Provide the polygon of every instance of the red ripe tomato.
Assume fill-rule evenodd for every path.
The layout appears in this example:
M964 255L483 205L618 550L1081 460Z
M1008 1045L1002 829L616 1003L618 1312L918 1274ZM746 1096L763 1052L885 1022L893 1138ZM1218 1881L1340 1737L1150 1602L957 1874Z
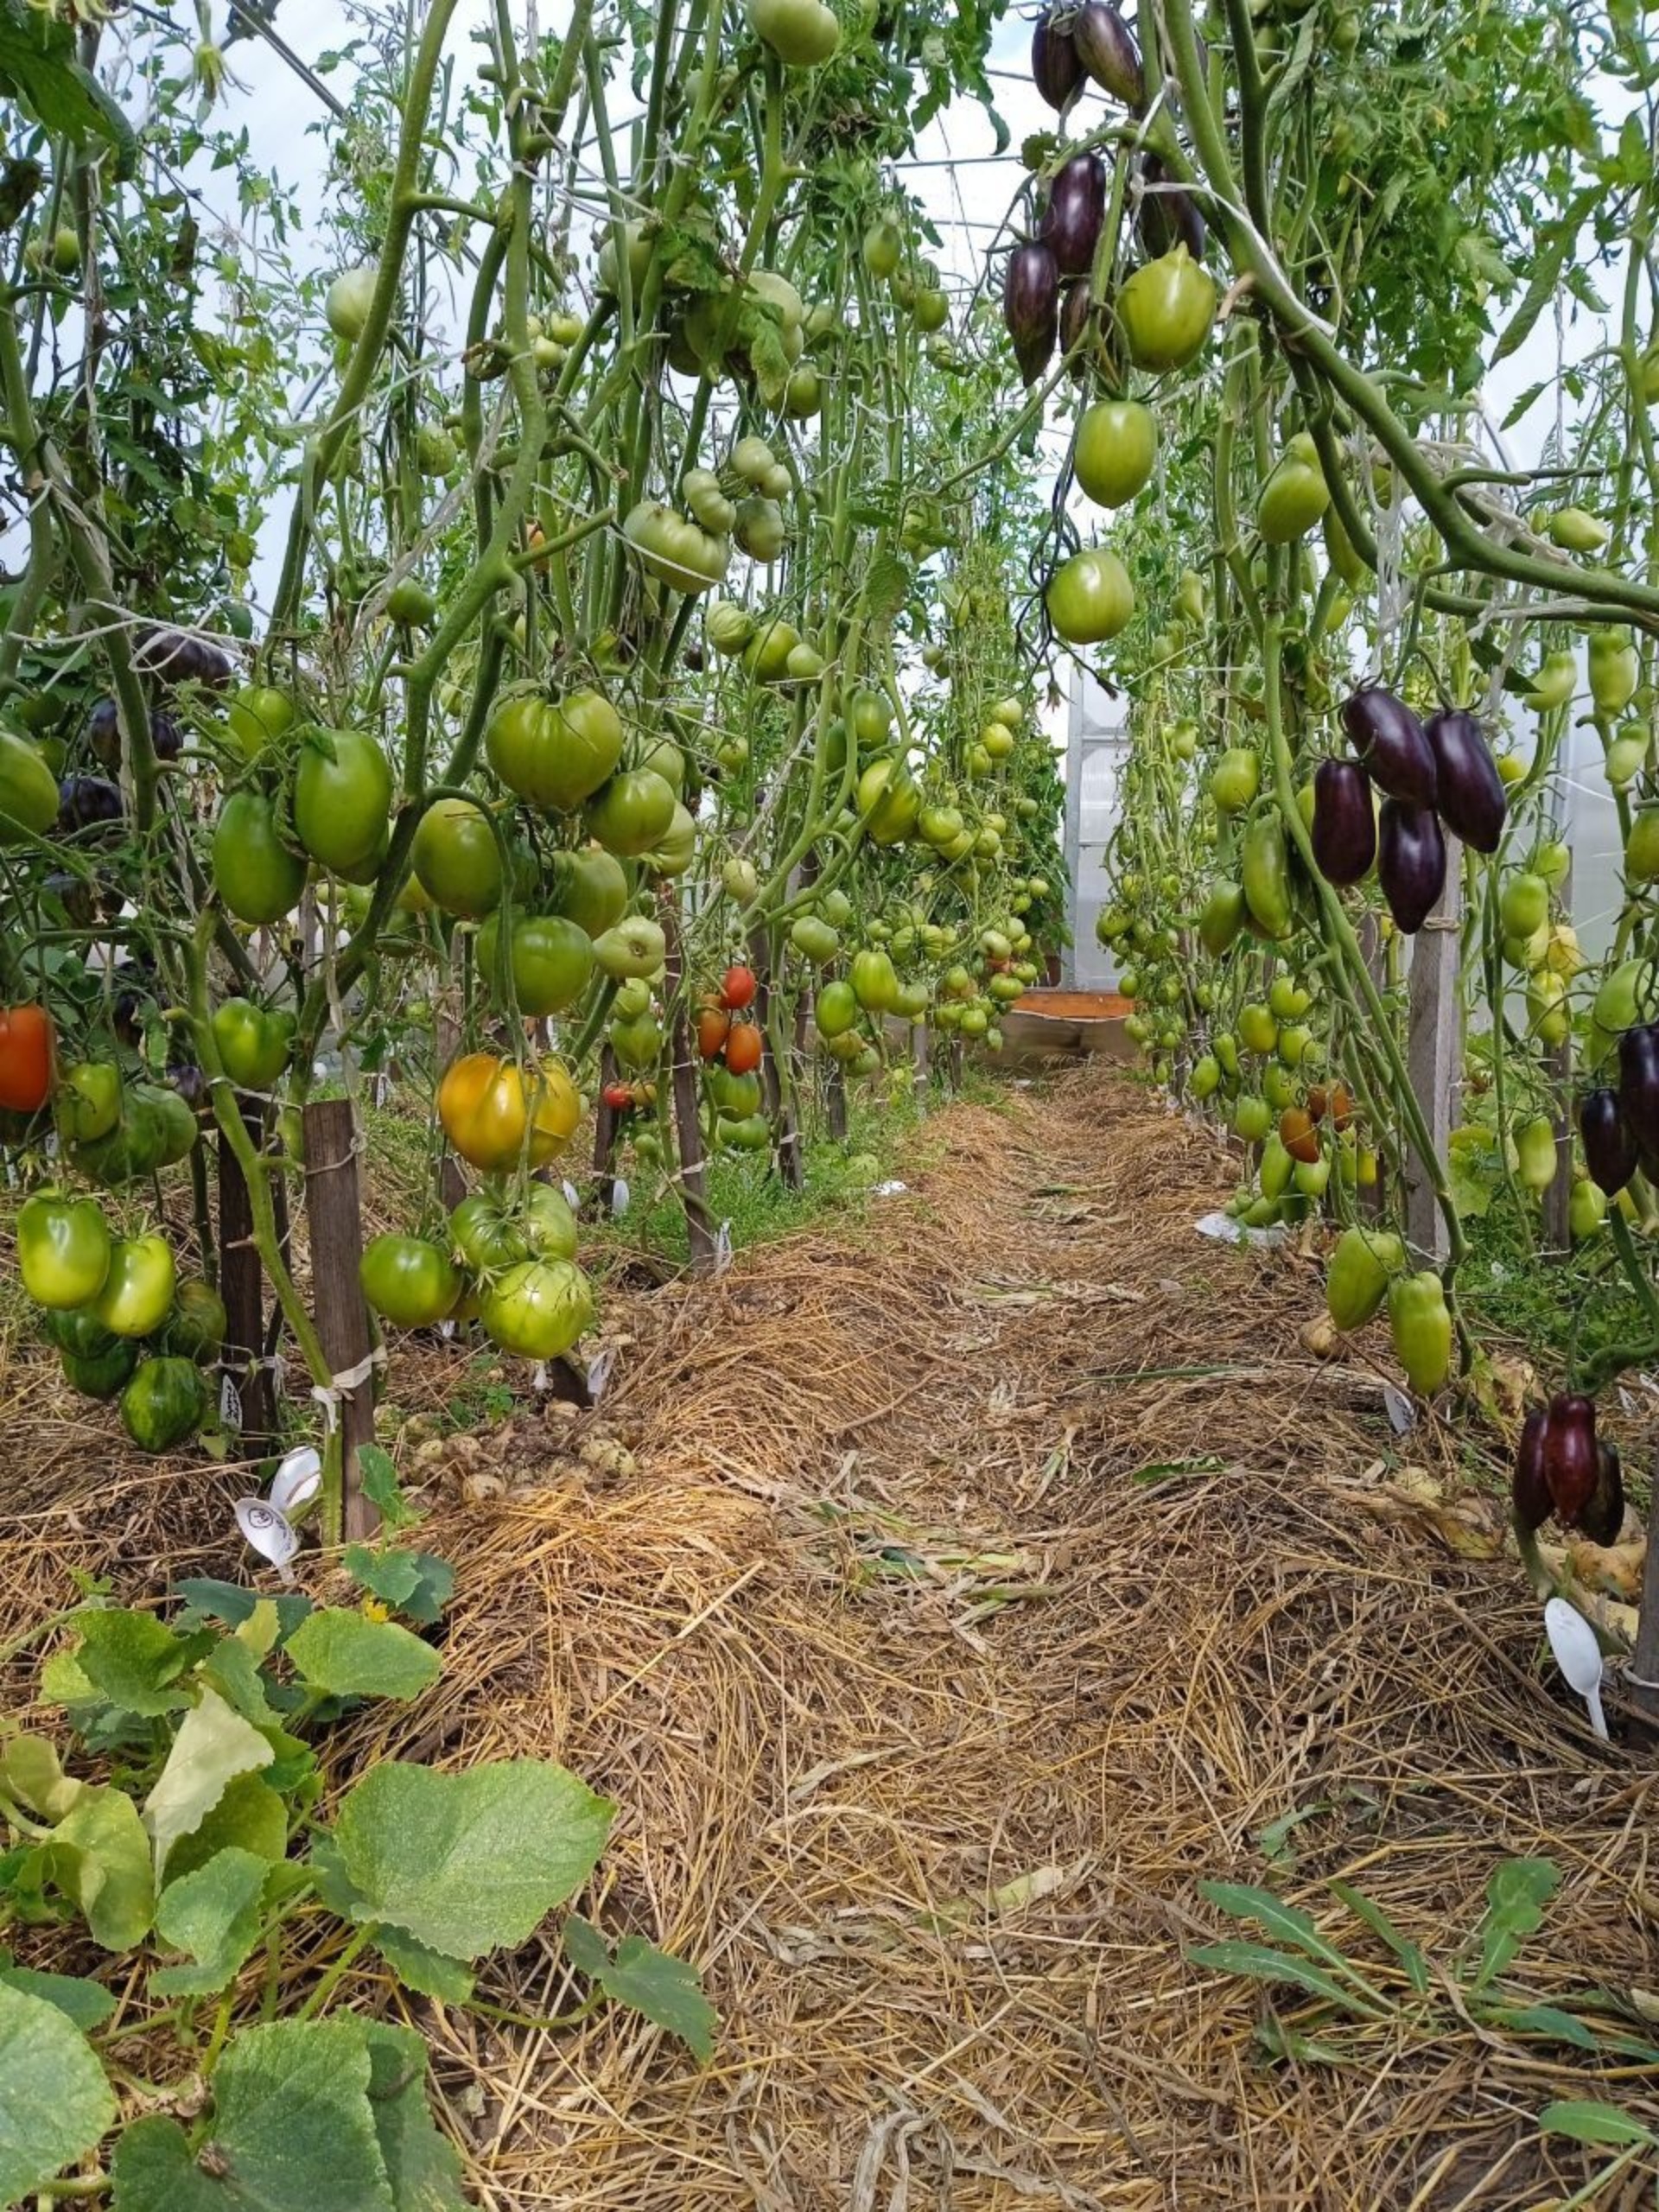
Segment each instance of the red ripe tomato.
M729 1014L720 1007L706 1004L699 1011L697 1018L697 1047L700 1058L706 1061L715 1059L727 1043L732 1025Z
M763 1056L762 1034L758 1026L751 1022L734 1024L726 1039L725 1051L726 1065L733 1074L741 1075L752 1072L760 1067Z
M618 1082L605 1085L602 1093L604 1103L614 1113L625 1113L632 1109L635 1103L632 1085Z
M735 964L728 968L723 979L720 995L720 1006L729 1011L739 1011L750 1006L755 998L757 987L755 976L750 969L741 964Z
M38 1004L0 1008L0 1109L32 1115L44 1106L52 1089L55 1034L52 1016Z

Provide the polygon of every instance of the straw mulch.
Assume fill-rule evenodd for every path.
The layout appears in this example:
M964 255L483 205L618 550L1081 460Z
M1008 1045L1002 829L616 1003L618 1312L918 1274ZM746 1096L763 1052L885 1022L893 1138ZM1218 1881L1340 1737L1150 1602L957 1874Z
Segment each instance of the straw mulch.
M698 1962L722 2020L711 2067L627 2013L545 2034L352 1983L354 2002L406 2007L433 2044L439 2093L480 2203L502 2212L974 2212L1538 2208L1571 2197L1606 2161L1534 2126L1552 2097L1603 2095L1659 2126L1659 2082L1649 2070L1467 2018L1453 1980L1494 1866L1508 1855L1550 1856L1562 1887L1507 1976L1519 2002L1576 2004L1609 2034L1658 2004L1650 1758L1598 1745L1539 1651L1538 1624L1468 1438L1427 1423L1396 1444L1382 1409L1383 1333L1321 1363L1298 1341L1320 1281L1311 1260L1238 1255L1192 1232L1232 1179L1223 1156L1118 1076L1096 1068L943 1116L912 1189L838 1228L743 1255L718 1285L679 1284L613 1307L607 1325L627 1338L616 1384L595 1414L521 1414L488 1442L428 1443L404 1454L435 1509L422 1536L461 1570L439 1689L405 1715L376 1709L350 1733L350 1758L556 1757L619 1802L618 1827L590 1911L613 1936L634 1927ZM1257 2031L1306 2020L1306 2000L1198 1967L1188 1948L1235 1933L1198 1895L1206 1877L1268 1885L1307 1911L1392 1999L1382 2021L1319 2027L1332 2061L1268 2062ZM507 2011L544 2017L572 2005L555 1930L492 1972L481 1993ZM1329 1892L1349 1878L1429 1954L1437 1979L1425 2023L1388 1952ZM1632 2171L1582 2203L1633 2205ZM145 1559L165 1535L153 1510L133 1537Z

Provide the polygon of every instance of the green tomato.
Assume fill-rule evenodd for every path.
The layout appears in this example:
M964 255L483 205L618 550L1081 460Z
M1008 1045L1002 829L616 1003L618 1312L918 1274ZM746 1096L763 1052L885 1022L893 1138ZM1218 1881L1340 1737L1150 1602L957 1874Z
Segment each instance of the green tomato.
M625 735L622 721L609 700L594 689L572 692L556 702L530 694L518 694L498 706L486 729L485 744L492 766L511 791L536 806L550 811L572 811L594 795L613 774L620 760Z
M562 1356L591 1325L594 1318L592 1293L586 1277L568 1260L530 1260L509 1268L481 1294L479 1316L487 1335L503 1351L542 1361Z
M243 686L232 696L226 712L229 730L245 756L251 761L270 745L276 743L294 726L297 718L296 706L288 694L270 685L254 683Z
M578 925L560 916L527 916L512 923L510 957L514 994L520 1014L538 1019L559 1014L575 1003L586 990L594 966L594 943ZM486 988L493 989L498 971L499 940L499 912L488 915L479 931L476 958Z
M1148 408L1135 400L1099 400L1086 409L1078 421L1073 448L1073 467L1078 485L1090 499L1105 507L1118 508L1135 498L1150 480L1156 461L1158 438L1156 420Z
M103 1210L90 1198L73 1198L47 1190L30 1196L18 1213L16 1233L20 1270L26 1292L39 1304L51 1310L83 1307L102 1292L110 1271L113 1245Z
M112 1061L79 1062L64 1071L54 1100L54 1118L61 1142L68 1145L92 1142L108 1135L117 1126L121 1116L122 1088L119 1070Z
M1215 318L1217 295L1214 281L1201 265L1192 261L1184 244L1173 251L1139 268L1119 289L1115 302L1117 322L1135 366L1160 372L1180 368L1197 357L1207 340Z
M419 1237L388 1232L376 1236L364 1250L359 1265L359 1276L365 1297L373 1312L397 1327L430 1327L450 1313L461 1294L461 1281L447 1255L437 1245Z
M624 857L638 857L657 846L671 828L677 803L672 785L653 769L626 770L612 776L586 803L583 817L589 833L607 852Z
M262 793L247 789L232 793L224 802L213 836L211 861L214 887L226 911L243 922L255 926L279 920L293 910L305 885L306 861L289 849L280 836L274 802Z
M119 1407L124 1425L138 1447L152 1454L168 1451L187 1440L199 1427L208 1408L207 1392L194 1362L177 1356L143 1359L135 1370L122 1395Z
M216 1046L226 1073L238 1089L251 1092L268 1092L273 1088L287 1066L297 1025L294 1014L285 1011L263 1009L249 999L238 996L224 1001L213 1013L212 1025Z
M480 918L499 904L504 880L501 857L492 818L478 804L457 796L435 798L423 815L412 842L410 856L415 878L432 901L445 912L462 918Z
M111 1245L105 1281L90 1305L98 1323L117 1337L143 1338L159 1330L171 1307L177 1281L172 1249L163 1236L152 1233L135 1238L117 1240Z
M372 739L350 729L320 732L318 741L303 744L296 772L292 801L293 822L301 843L318 865L348 876L373 860L386 842L393 785L391 769L384 752Z
M1045 595L1049 618L1056 632L1068 644L1084 645L1103 642L1117 635L1133 618L1135 610L1133 587L1121 559L1108 549L1096 547L1073 554L1050 576Z

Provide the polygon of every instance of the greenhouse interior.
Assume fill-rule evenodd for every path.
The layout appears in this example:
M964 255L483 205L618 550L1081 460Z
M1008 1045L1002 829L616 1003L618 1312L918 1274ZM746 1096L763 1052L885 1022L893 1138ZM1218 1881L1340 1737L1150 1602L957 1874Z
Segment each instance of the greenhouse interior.
M167 2212L1635 2212L1659 2190L1659 10L1613 0L0 0L0 2205Z

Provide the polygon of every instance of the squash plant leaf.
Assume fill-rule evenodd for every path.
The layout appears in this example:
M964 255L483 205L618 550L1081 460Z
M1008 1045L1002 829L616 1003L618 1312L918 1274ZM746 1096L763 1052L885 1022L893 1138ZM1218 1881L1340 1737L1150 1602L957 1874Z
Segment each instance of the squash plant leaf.
M117 2118L117 2103L98 2058L60 2006L41 1996L0 1983L0 2201L9 2205L43 2190L63 2167L92 2150Z
M407 1629L390 1621L376 1621L351 1610L328 1608L312 1612L288 1641L287 1655L308 1686L334 1696L374 1696L410 1701L435 1684L442 1669L438 1654Z
M334 1832L340 1868L359 1897L353 1916L404 1930L433 1950L465 1961L524 1941L550 1910L573 1896L595 1866L609 1831L615 1808L563 1768L550 1763L520 1760L485 1764L456 1775L389 1761L371 1770L350 1792L340 1808Z
M1478 1930L1480 1957L1474 1986L1480 1989L1507 1969L1524 1940L1541 1927L1545 1906L1559 1885L1560 1875L1554 1862L1542 1859L1516 1858L1503 1861L1494 1869L1488 1883L1486 1909Z
M143 1821L154 1843L156 1876L159 1883L171 1847L179 1838L194 1831L216 1806L235 1777L270 1765L274 1756L269 1740L210 1688L203 1686L197 1703L181 1721L162 1770L143 1805Z
M217 1994L229 1985L257 1942L261 1928L261 1904L271 1863L256 1853L233 1847L220 1851L200 1868L168 1885L157 1903L156 1932L169 1948L188 1954L194 1964L159 1967L150 1975L149 1990L156 1997Z
M623 1937L613 1955L600 1932L580 1916L571 1916L565 1926L563 1940L566 1955L578 1971L596 1983L615 2002L630 2006L683 2042L699 2061L705 2063L712 2057L717 2013L702 1993L697 1971L689 1962L664 1952L638 1934Z

